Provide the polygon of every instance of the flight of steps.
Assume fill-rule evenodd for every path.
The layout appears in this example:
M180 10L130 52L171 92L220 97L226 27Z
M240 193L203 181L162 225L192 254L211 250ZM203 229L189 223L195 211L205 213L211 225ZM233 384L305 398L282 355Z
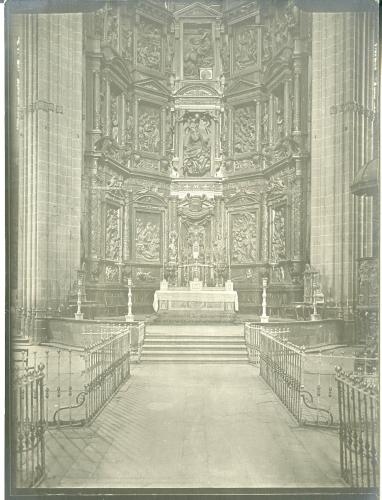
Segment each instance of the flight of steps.
M231 335L204 335L198 334L196 326L196 332L191 334L180 334L152 333L146 332L141 357L141 362L146 363L180 363L248 363L248 356L243 336L235 334Z

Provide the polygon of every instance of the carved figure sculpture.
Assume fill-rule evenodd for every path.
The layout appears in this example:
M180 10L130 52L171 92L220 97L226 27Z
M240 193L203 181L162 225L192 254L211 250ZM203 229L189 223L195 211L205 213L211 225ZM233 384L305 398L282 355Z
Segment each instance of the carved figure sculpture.
M176 262L177 260L178 249L177 248L178 240L178 236L176 231L172 231L169 233L169 237L168 254L169 262Z
M185 176L203 176L210 171L211 162L210 159L211 150L210 137L210 132L211 118L205 113L189 113L184 125L184 151L183 172Z
M110 101L111 109L111 135L114 141L118 143L119 133L119 129L118 108L118 97L116 96L112 96Z
M151 108L144 106L140 111L138 122L138 128L139 150L144 151L158 153L160 149L160 117L159 110Z
M137 257L149 261L159 261L160 253L160 229L158 221L145 221L139 217L136 218L136 251Z
M112 260L120 260L120 254L121 242L119 226L119 210L113 207L108 207L106 211L106 235L105 239L106 249L106 258Z
M242 263L253 262L257 260L257 253L256 249L257 245L257 220L255 213L246 212L241 214L236 214L232 216L232 223L233 221L231 240L232 238L232 262L237 263Z
M211 36L210 32L200 28L196 30L191 28L190 32L184 34L184 77L191 79L199 79L199 69L205 67L211 67L213 64L213 54Z
M257 60L257 29L252 26L245 25L239 28L236 34L235 41L235 49L234 53L235 57L235 66L236 70L240 70L245 68L251 65L256 64Z
M138 32L137 49L137 63L142 65L150 69L161 71L161 34L160 29L157 24L144 20L142 20L139 26Z
M256 111L253 105L249 106L242 106L235 109L234 128L234 145L235 153L241 153L250 152L256 150Z
M274 211L273 223L272 234L272 260L277 263L281 260L286 260L286 238L285 215L285 209L279 209Z

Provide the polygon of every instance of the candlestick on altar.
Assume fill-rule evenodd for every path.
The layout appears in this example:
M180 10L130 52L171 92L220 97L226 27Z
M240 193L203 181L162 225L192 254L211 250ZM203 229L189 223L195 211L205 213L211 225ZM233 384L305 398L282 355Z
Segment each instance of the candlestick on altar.
M261 321L261 323L267 323L269 319L269 316L266 315L266 310L267 304L266 297L266 291L268 280L268 278L264 276L263 281L262 304L262 314L260 319Z
M132 281L130 277L128 280L128 313L125 317L126 322L134 322L134 316L132 313L132 290L131 292Z
M78 320L84 320L82 311L81 313L82 297L82 288L85 275L84 271L78 269L77 274L77 283L78 287L77 294L77 311L75 314L75 319Z

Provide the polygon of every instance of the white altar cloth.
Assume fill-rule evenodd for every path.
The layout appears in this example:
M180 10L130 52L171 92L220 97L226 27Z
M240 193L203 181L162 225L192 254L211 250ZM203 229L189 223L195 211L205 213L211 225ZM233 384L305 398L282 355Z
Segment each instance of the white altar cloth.
M222 287L203 288L202 290L191 290L188 288L177 287L166 290L159 290L155 291L154 296L153 307L155 312L162 310L191 310L200 309L217 311L218 310L224 310L239 311L237 291L228 291Z

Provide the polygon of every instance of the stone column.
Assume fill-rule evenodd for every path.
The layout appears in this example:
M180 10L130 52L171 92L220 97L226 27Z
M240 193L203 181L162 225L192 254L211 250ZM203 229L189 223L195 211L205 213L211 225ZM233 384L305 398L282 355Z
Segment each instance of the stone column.
M291 105L291 79L288 78L285 82L284 87L284 120L285 132L285 136L289 136L291 133L291 110L292 112Z
M296 39L295 42L293 57L293 61L294 97L293 129L293 134L295 137L301 135L301 83L302 65L301 44L300 40Z
M80 263L80 209L82 144L82 14L62 14L55 16L40 14L36 15L23 15L22 46L20 79L21 101L24 113L20 128L22 139L19 144L20 170L21 177L19 197L22 202L20 207L19 226L18 276L19 304L22 310L22 333L36 343L45 337L45 317L55 311L65 300Z
M340 304L353 303L355 286L355 260L357 256L357 244L356 237L362 226L350 187L358 170L370 159L370 149L364 146L372 127L365 129L365 121L363 110L367 110L370 105L370 95L374 89L368 80L370 63L376 41L373 34L377 32L378 15L371 13L352 13L313 13L312 50L312 144L311 177L311 263L321 273L323 290L327 297Z

